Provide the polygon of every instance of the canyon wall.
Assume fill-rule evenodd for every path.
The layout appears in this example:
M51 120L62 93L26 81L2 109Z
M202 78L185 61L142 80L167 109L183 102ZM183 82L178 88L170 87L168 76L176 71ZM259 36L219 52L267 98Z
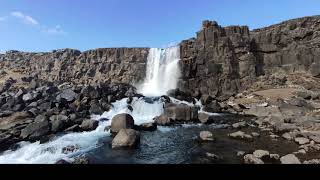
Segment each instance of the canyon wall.
M180 82L180 86L183 90L198 94L208 94L214 97L219 97L226 98L250 87L261 76L269 76L278 73L290 74L295 73L305 73L310 74L315 77L319 77L320 73L320 16L316 16L290 20L279 24L264 28L250 31L247 26L236 26L222 27L213 21L203 21L202 30L198 32L196 38L186 40L181 43L181 64L183 76Z
M201 29L194 38L180 42L181 57L180 66L182 70L182 76L179 82L179 88L196 96L204 94L225 99L237 93L249 88L262 77L268 77L278 73L287 74L295 74L304 73L316 78L320 77L320 16L314 16L291 20L276 25L251 31L247 26L236 26L222 27L213 21L204 21ZM128 83L132 84L144 79L146 72L146 65L149 49L145 48L108 48L106 49L99 49L82 52L70 49L59 50L48 53L28 53L12 51L0 55L0 67L2 71L7 71L12 74L19 73L25 76L37 76L42 79L57 82L69 81L78 84L85 84L103 81Z

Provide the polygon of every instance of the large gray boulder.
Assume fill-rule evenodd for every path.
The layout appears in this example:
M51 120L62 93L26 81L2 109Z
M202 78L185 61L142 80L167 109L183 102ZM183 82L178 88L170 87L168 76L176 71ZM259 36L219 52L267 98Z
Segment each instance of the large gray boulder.
M113 118L111 124L111 130L110 128L111 133L116 133L120 131L122 129L134 129L134 120L132 116L128 114L119 114L114 117Z
M164 115L165 115L169 118L174 121L197 121L198 119L198 110L196 107L192 107L187 105L181 104L175 105L177 104L169 104L168 106L167 104L164 110L165 111Z
M139 132L132 129L121 129L115 137L112 142L112 147L113 149L126 148L133 148L137 146L140 141L140 134Z

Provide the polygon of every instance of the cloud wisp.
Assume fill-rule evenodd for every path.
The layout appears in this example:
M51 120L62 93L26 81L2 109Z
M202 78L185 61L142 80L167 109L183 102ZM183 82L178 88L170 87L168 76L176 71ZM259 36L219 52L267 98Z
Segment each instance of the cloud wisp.
M13 11L15 12L11 12L11 16L15 17L21 20L25 23L33 25L39 25L39 22L32 17L28 15L22 14L24 13L17 11Z
M48 27L44 25L43 25L37 20L31 16L23 13L23 12L18 11L14 11L10 13L11 16L15 18L19 19L24 23L30 25L31 25L38 28L41 32L43 32L47 34L54 35L62 35L66 34L66 33L59 24L54 27ZM0 17L0 21L3 21L7 19L9 17L7 16L3 17Z

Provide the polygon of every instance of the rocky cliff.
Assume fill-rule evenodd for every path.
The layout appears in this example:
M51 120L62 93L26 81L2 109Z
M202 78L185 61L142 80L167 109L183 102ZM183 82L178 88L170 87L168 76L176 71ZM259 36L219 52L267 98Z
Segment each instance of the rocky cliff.
M10 74L18 73L24 76L37 76L41 79L54 82L72 82L76 84L90 84L102 81L128 83L135 82L144 78L146 69L146 64L148 53L148 48L108 48L104 49L99 49L82 52L77 50L69 49L57 50L50 53L29 53L14 51L10 51L5 54L0 56L0 68L5 71L15 71Z
M303 73L305 75L310 75L314 77L319 77L320 73L320 16L315 16L291 20L275 25L268 27L251 31L247 26L236 26L222 27L213 21L203 21L202 30L198 32L196 37L182 42L181 45L181 64L183 76L180 82L180 87L186 91L192 91L195 95L204 94L208 94L213 97L217 96L226 98L251 87L256 81L260 81L274 85L281 84L281 79L274 79L273 75L278 74L286 75ZM272 82L278 80L279 82Z
M251 31L247 26L236 26L222 27L213 21L204 21L201 29L194 38L180 42L182 76L179 83L179 88L196 96L207 95L224 99L250 88L255 87L259 89L266 85L274 86L278 85L299 84L305 83L307 88L318 88L312 81L308 84L298 76L293 78L287 76L293 74L297 75L303 73L304 76L310 76L314 78L320 77L320 16L314 16L291 20L276 25ZM26 53L15 51L10 51L0 56L0 67L2 71L0 75L6 73L12 75L19 74L25 76L36 76L47 81L62 82L69 81L79 84L87 84L95 82L104 81L127 83L134 83L142 80L145 76L148 48L111 48L107 49L99 49L82 52L70 49L59 50L48 53Z

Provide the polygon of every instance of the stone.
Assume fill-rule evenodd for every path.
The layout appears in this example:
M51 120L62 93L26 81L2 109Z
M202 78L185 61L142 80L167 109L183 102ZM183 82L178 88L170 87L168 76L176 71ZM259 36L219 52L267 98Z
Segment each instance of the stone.
M283 123L276 123L274 126L274 130L279 133L283 133L293 131L297 129L298 129L296 125L295 124Z
M253 137L250 135L243 133L245 132L239 131L234 133L228 134L228 136L234 139L237 139L249 141L253 141Z
M171 125L171 119L169 118L165 115L161 115L161 116L155 118L155 121L157 125L163 126L167 126Z
M285 139L288 140L293 140L294 138L291 133L285 133L281 136Z
M320 144L320 136L310 136L309 138L316 143Z
M140 141L140 133L132 129L121 129L115 137L112 142L112 147L113 149L126 148L136 148Z
M214 160L221 160L224 158L222 157L212 153L208 153L207 151L206 156Z
M320 159L311 159L313 160L304 161L303 164L320 164Z
M67 161L62 159L58 161L54 164L72 164Z
M280 159L280 155L276 154L270 154L270 158L273 160L277 160L276 161Z
M251 154L248 154L244 156L244 163L247 164L264 164L264 162L260 159Z
M232 124L232 127L236 129L242 128L247 126L247 124L244 120L243 122L240 122Z
M98 121L87 119L89 120L84 120L80 126L80 128L84 131L92 131L96 129L99 125L99 122Z
M165 111L164 115L165 115L169 118L174 121L197 121L198 119L198 110L196 107L192 107L187 105L181 104L169 104L171 105L167 105L164 110Z
M80 147L79 145L71 145L67 146L62 149L62 153L67 154L69 154L77 151L81 148Z
M39 122L35 122L30 124L25 128L21 131L21 138L25 139L27 138L31 140L38 140L42 138L50 132L50 126L49 122L45 120L46 121Z
M299 138L295 138L295 142L296 142L300 145L308 144L310 141L309 139L301 137L297 137Z
M270 155L271 154L267 151L263 150L258 150L254 151L253 155L257 158L262 159L262 158Z
M280 158L281 164L301 164L300 160L293 154L289 154Z
M199 121L203 124L205 124L210 123L210 119L212 119L209 117L211 116L205 113L199 113L198 116Z
M241 157L245 155L245 152L243 151L238 151L237 154L238 157Z
M203 141L215 141L215 139L212 133L208 131L201 131L200 134L200 139Z
M250 134L254 137L260 137L260 134L255 132L253 132Z
M134 129L134 120L132 116L128 114L118 114L112 118L111 127L111 133L116 133L120 131L122 129Z
M73 164L90 164L90 161L88 157L84 156L79 156L81 157L76 157L72 163Z
M58 95L56 99L59 101L61 99L63 99L67 101L67 102L71 102L74 101L77 95L73 90L69 89L66 89L64 90Z
M104 111L100 105L101 104L96 103L92 103L89 110L90 114L98 115L102 115L104 112Z
M144 123L138 126L138 130L141 131L156 131L157 129L157 125L154 121L153 123Z
M75 125L74 125L64 130L66 132L79 132L81 129L79 125L77 124Z

